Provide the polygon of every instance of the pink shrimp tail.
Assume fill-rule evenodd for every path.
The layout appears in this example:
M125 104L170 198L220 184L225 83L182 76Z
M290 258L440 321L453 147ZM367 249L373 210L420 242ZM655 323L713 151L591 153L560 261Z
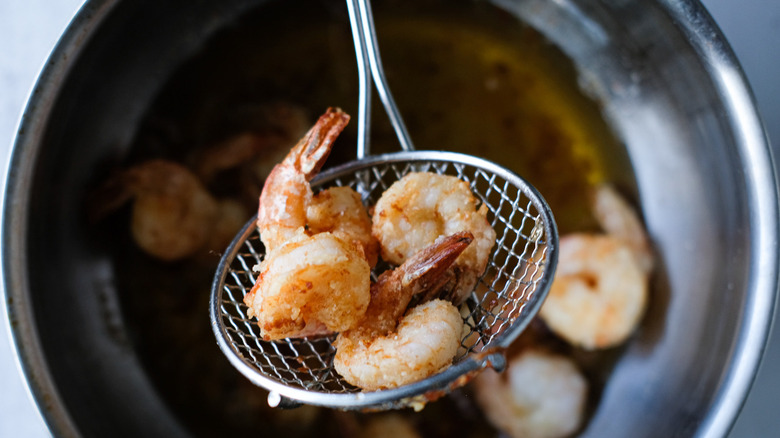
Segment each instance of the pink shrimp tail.
M328 157L335 140L347 124L351 117L338 108L329 108L290 152L282 162L274 167L267 179L259 199L259 204L257 225L263 240L267 247L274 247L281 243L290 239L298 230L305 226L305 210L312 196L309 182L319 171Z

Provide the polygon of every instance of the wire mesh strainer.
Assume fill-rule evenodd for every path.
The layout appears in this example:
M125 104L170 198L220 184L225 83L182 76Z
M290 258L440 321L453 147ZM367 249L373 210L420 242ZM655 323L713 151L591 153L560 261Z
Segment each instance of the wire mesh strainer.
M504 363L502 352L522 331L540 307L551 283L556 261L557 233L550 209L536 190L516 175L490 162L471 156L447 152L418 151L376 156L335 168L321 174L312 184L315 191L333 186L350 186L358 192L366 205L373 205L385 189L410 171L426 171L455 176L469 183L472 191L489 210L488 219L496 231L497 238L488 266L477 287L461 307L465 329L460 348L451 368L419 382L394 389L365 393L344 381L333 369L334 336L328 337L264 341L256 322L248 316L243 298L256 282L251 268L262 261L265 253L254 220L250 220L222 258L214 284L210 309L213 328L220 347L235 367L253 382L271 391L270 403L276 404L285 399L311 404L349 409L386 409L418 405L465 383L472 374L488 365L501 370Z
M358 136L358 160L321 173L311 184L315 192L333 186L349 186L359 193L365 206L372 206L390 185L410 172L426 171L454 176L468 183L473 193L488 209L488 219L496 232L496 240L486 271L479 280L476 288L460 307L464 327L459 349L451 367L421 381L388 390L364 392L343 380L333 368L335 336L264 341L256 322L248 316L244 298L257 280L251 269L263 260L265 249L256 228L256 219L249 220L222 258L212 288L210 311L211 322L219 346L234 366L254 383L269 390L269 403L273 406L292 406L301 403L346 409L390 409L410 406L417 408L464 384L479 371L489 366L501 371L506 363L502 352L520 333L539 310L551 283L557 259L557 232L552 213L541 195L527 182L512 172L491 162L468 155L439 151L415 151L386 83L379 58L369 4L362 0L347 0L357 56L360 81L360 98ZM370 72L376 81L377 89L405 152L367 157L371 82ZM372 279L389 266L379 263L372 273Z

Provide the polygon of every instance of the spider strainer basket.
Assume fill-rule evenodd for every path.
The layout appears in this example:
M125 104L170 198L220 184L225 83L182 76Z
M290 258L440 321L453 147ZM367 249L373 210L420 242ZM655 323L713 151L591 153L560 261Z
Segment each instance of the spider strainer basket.
M479 280L476 288L460 307L464 325L460 347L452 365L439 373L418 382L387 390L364 392L343 380L333 367L335 335L315 338L291 338L273 341L264 341L255 320L249 317L243 299L256 281L252 268L263 260L265 251L253 219L247 224L222 257L213 285L210 307L211 321L219 346L235 367L254 383L270 391L269 402L273 405L303 403L345 409L363 409L380 410L407 407L417 408L464 384L478 372L488 366L501 370L505 364L503 351L523 330L537 312L548 292L557 262L557 232L551 211L539 193L520 177L494 163L468 155L435 151L415 151L376 156L343 165L322 173L311 183L314 191L334 186L350 186L360 194L365 205L373 205L390 185L410 172L425 171L451 175L468 182L473 193L488 209L488 219L496 232L496 239L486 271ZM372 275L374 279L387 265L380 262Z

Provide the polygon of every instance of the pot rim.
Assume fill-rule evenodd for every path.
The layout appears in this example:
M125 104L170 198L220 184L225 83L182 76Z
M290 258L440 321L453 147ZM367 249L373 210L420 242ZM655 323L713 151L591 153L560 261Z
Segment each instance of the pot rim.
M704 67L711 77L725 107L724 113L735 134L735 142L746 166L744 170L745 180L749 198L747 204L753 207L750 217L751 232L755 233L750 250L751 262L748 287L753 293L746 296L745 308L730 364L725 369L720 387L711 405L709 412L700 425L697 436L706 437L725 437L733 426L754 381L771 332L777 299L779 262L778 231L780 216L778 209L778 181L769 140L759 113L755 98L737 58L720 29L699 0L660 0L660 4L704 62Z
M60 88L80 54L82 47L86 45L101 22L121 0L86 0L65 29L48 58L28 98L16 135L5 175L5 196L2 208L2 223L0 233L2 265L3 286L2 290L15 358L24 376L27 389L31 395L50 432L56 436L79 436L79 430L71 417L60 396L41 346L33 309L25 292L29 290L27 275L27 245L24 237L27 232L27 207L29 203L29 190L36 159L49 117Z

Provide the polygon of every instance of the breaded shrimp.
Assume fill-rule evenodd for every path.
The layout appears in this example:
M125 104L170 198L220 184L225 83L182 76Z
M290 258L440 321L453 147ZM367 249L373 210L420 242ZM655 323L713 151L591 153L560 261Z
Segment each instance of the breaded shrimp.
M353 244L342 240L330 233L321 233L310 237L302 234L298 240L293 240L279 248L260 265L260 271L255 285L244 301L249 307L249 315L256 317L264 339L269 340L291 337L301 337L345 330L356 325L365 312L369 302L370 278L370 269L361 251L357 250Z
M571 435L579 428L583 420L588 388L587 381L571 359L534 349L526 349L509 361L507 370L501 375L490 369L478 375L474 382L474 386L477 400L488 420L497 428L513 438L559 438Z
M644 311L647 297L647 276L639 264L629 246L622 241L609 235L582 234L565 235L559 242L559 255L557 271L547 298L540 310L540 315L551 330L573 344L586 349L606 348L620 344L634 331Z
M206 189L190 170L179 164L170 161L155 159L133 166L107 181L93 196L91 204L93 218L98 219L132 200L131 231L134 241L143 251L156 258L166 261L172 261L191 256L206 245L221 214L220 204Z
M146 252L163 260L177 260L191 255L203 246L209 237L219 213L217 201L209 194L198 180L185 168L174 163L160 160L155 160L130 169L126 174L131 189L135 195L132 214L131 230L136 243Z
M602 228L608 235L621 240L629 246L634 254L643 270L647 272L652 270L654 261L648 237L642 224L636 212L628 203L611 185L603 184L594 189L592 203L593 213Z
M362 243L372 240L367 228L363 226L365 238L356 238L361 231L357 228L350 233L324 231L320 225L325 221L321 216L324 211L340 215L332 222L344 221L345 228L368 217L361 204L350 205L350 210L339 213L327 207L326 202L313 204L314 197L309 182L321 167L330 152L333 142L349 120L349 116L337 109L329 109L306 135L270 173L260 197L257 225L266 250L266 257L259 266L259 275L253 288L244 298L245 304L250 307L249 314L257 317L263 337L267 340L318 335L345 330L355 325L365 313L370 300L370 269ZM313 211L311 219L306 215L311 206ZM351 215L357 215L355 219L346 219ZM320 203L325 206L317 213Z
M439 240L433 244L414 255L396 269L383 273L371 288L371 301L365 315L357 327L339 334L334 344L336 351L334 362L335 369L347 382L367 390L375 390L391 388L421 380L449 366L459 347L463 323L458 309L448 301L435 299L416 306L400 319L413 296L419 293L435 292L447 282L447 269L472 240L469 233L459 233Z
M379 240L382 258L391 263L399 264L416 252L435 241L439 237L461 231L469 231L474 237L474 243L460 256L451 269L454 280L447 288L447 298L457 305L461 303L475 287L478 279L484 272L492 249L495 243L495 232L487 220L487 209L484 205L477 209L477 201L467 183L451 176L421 172L408 174L388 188L376 203L373 213L373 234Z
M371 235L371 220L362 202L359 194L349 187L332 187L316 194L308 205L306 216L310 233L329 232L348 242L355 242L361 246L369 265L373 267L377 263L379 248L378 241Z
M602 186L596 193L593 206L595 214L608 234L576 233L560 237L558 267L547 298L539 314L552 331L574 345L587 349L609 348L624 342L634 331L641 319L647 303L649 273L652 268L652 256L647 238L637 217L624 200L606 186Z
M267 178L259 200L258 218L257 223L261 238L267 253L270 253L301 233L305 232L306 220L306 209L310 205L313 195L309 182L319 171L329 155L334 141L349 121L349 116L341 110L329 108L309 131L291 150L282 162L276 165Z
M421 380L449 366L458 349L463 323L458 309L448 301L436 299L415 307L403 317L395 331L385 336L363 339L356 339L347 335L339 335L334 363L335 368L349 383L367 390L377 390L397 387Z

